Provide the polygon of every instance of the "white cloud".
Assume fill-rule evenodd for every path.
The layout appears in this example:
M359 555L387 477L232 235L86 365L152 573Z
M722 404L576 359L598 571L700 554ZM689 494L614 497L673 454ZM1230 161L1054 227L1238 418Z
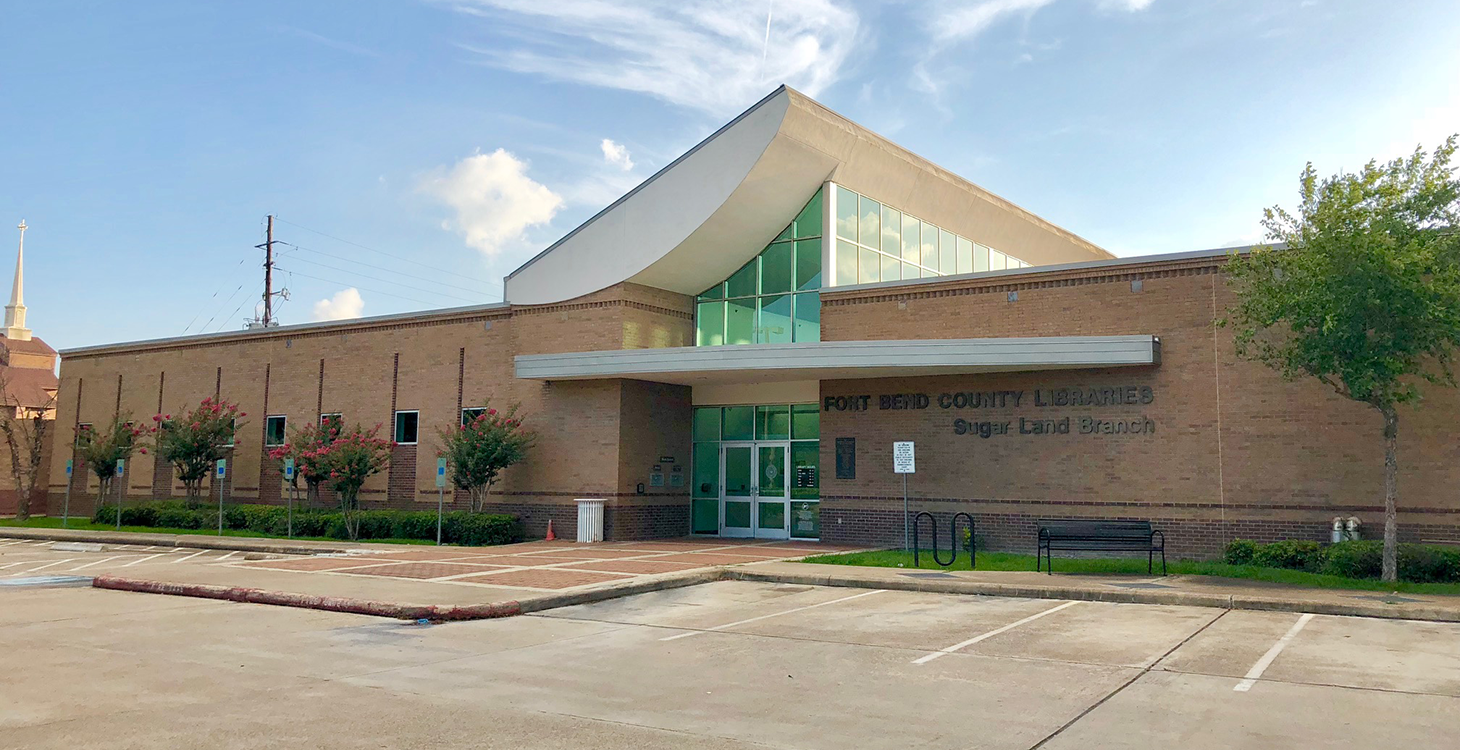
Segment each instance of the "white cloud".
M634 166L627 148L605 137L601 143L601 148L605 161L626 171L631 171Z
M352 287L339 291L331 297L319 300L313 305L313 321L334 321L362 317L364 302L358 290Z
M1109 11L1117 11L1136 12L1144 10L1150 6L1154 0L1098 0L1098 6L1100 10Z
M563 205L563 198L526 174L527 164L505 150L500 148L489 154L478 153L465 158L449 169L439 168L422 182L422 189L455 210L455 219L442 224L460 233L468 245L490 256L496 255L512 243L518 241L529 227L548 223Z
M631 3L613 3L602 0L454 0L455 9L514 27L515 44L495 40L490 48L466 46L488 64L509 70L600 87L640 92L718 116L737 112L784 82L814 97L834 82L853 49L860 25L857 13L826 0L772 4L718 0L641 0Z
M974 4L960 3L935 15L930 21L929 26L938 41L943 43L978 36L1002 20L1021 15L1027 17L1055 0L985 0Z

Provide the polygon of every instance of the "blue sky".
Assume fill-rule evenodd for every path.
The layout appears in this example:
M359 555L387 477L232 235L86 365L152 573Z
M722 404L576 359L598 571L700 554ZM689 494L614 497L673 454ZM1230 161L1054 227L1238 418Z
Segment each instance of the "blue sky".
M277 313L284 323L497 301L502 276L783 82L941 165L1123 256L1256 242L1263 206L1293 203L1297 173L1311 159L1323 175L1438 143L1460 127L1460 3L1444 0L1389 3L1354 0L1003 0L935 1L496 0L281 2L7 2L0 6L7 36L0 55L0 249L7 271L19 219L27 220L27 301L31 328L58 348L235 328L255 312L264 215L280 216L282 282L293 296Z

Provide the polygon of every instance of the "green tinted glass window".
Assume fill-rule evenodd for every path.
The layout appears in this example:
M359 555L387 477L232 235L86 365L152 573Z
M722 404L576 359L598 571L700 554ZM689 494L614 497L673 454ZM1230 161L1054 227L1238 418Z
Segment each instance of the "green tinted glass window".
M712 287L699 295L699 299L704 300L723 299L723 282Z
M693 483L692 494L696 497L708 497L719 498L719 443L695 443L693 447Z
M760 260L760 294L778 294L792 291L793 242L779 242L771 245L762 254Z
M878 247L881 233L880 226L881 204L866 197L859 197L858 226L858 241L865 246Z
M720 432L720 419L721 409L717 407L699 407L694 409L693 416L693 440L697 442L704 441L717 441L721 439Z
M785 439L790 438L790 417L789 406L756 406L756 438L762 440Z
M818 289L821 285L822 240L817 239L795 241L795 290L804 291Z
M713 534L719 531L719 504L717 498L707 498L697 497L692 500L692 533L699 534Z
M754 407L749 406L723 407L722 426L722 440L752 440L754 433Z
M857 239L857 216L859 204L859 196L851 191L838 186L837 190L836 211L836 235L844 239L853 240Z
M819 501L794 501L790 503L792 516L790 534L791 538L810 539L816 539L820 538L819 529Z
M792 295L764 296L759 298L760 308L757 343L791 343L793 336L792 305Z
M699 304L697 308L696 325L696 345L701 346L717 346L725 343L725 302L704 302Z
M796 440L819 439L819 407L814 404L805 404L791 406L791 437Z
M857 284L857 256L860 249L855 245L838 239L836 250L836 282L837 286Z
M794 321L793 342L811 342L820 341L820 314L819 293L812 292L795 295L794 310Z
M818 237L822 235L822 218L823 210L822 191L818 190L795 220L795 236L799 238Z
M793 442L791 449L791 498L796 499L812 499L819 498L819 442Z
M726 296L731 298L738 297L754 296L757 292L757 272L758 258L752 260L735 273L726 281Z
M904 214L902 222L901 242L902 246L902 257L904 261L915 264L921 262L921 246L920 241L921 223L917 218Z
M726 302L726 328L725 343L732 345L750 344L755 342L756 313L757 299L753 298L730 300Z

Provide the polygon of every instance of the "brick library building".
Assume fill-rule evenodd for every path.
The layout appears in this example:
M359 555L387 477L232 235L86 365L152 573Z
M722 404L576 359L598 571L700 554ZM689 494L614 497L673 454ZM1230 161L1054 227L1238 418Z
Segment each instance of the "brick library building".
M971 513L983 544L1032 550L1039 518L1121 518L1153 521L1177 554L1212 556L1230 539L1326 538L1333 517L1357 517L1375 537L1382 527L1382 422L1375 410L1236 358L1230 332L1215 325L1232 299L1222 273L1231 249L1120 258L782 87L509 275L499 304L63 350L48 498L54 510L67 483L85 508L89 471L64 472L76 430L128 415L180 411L212 395L238 403L249 415L236 433L229 478L207 490L235 502L283 503L281 470L265 453L295 426L330 419L382 427L396 441L388 471L373 477L361 495L364 507L435 508L436 436L489 405L519 404L537 443L493 488L489 510L519 515L530 533L574 534L578 498L603 498L608 540L706 535L899 545L903 537L903 479L912 512ZM1401 438L1401 537L1412 540L1460 542L1460 448L1455 441L1456 396L1437 388L1421 408L1407 411ZM139 455L118 490L129 500L178 496L183 490L166 465ZM915 443L915 474L894 474L893 444ZM447 503L466 508L464 492Z

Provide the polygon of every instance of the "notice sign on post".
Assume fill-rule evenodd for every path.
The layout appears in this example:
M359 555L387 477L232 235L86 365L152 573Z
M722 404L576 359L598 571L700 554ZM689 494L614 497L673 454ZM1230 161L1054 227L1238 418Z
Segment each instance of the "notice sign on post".
M218 459L216 462L216 477L219 479L224 479L226 472L226 459Z
M910 441L899 441L893 443L894 474L908 474L915 473L915 454L914 443Z
M293 481L295 474L295 461L292 457L285 460L283 474L285 481Z
M446 485L446 478L447 460L443 457L437 459L435 482L435 486L443 489Z

